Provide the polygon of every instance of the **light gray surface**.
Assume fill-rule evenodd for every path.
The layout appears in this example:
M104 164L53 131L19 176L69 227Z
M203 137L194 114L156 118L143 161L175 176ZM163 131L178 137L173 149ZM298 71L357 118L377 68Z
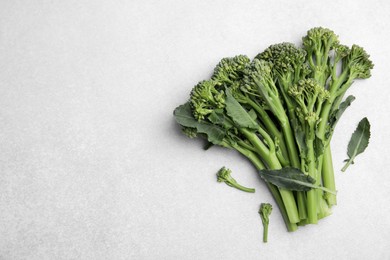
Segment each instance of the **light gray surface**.
M390 259L390 220L389 127L390 94L389 81L390 53L389 21L390 1L384 1L238 1L0 1L0 259ZM172 110L187 99L189 91L196 82L207 77L220 58L241 53L252 57L270 44L285 41L298 42L308 29L315 26L325 26L334 30L345 44L359 43L370 53L375 64L372 78L355 84L351 92L358 98L340 122L332 143L338 190L338 204L332 216L313 226L305 227L294 233L287 233L277 210L272 213L268 245L261 242L262 228L257 211L259 203L273 200L248 162L233 152L216 148L204 153L201 142L187 139L182 136L172 117ZM340 171L349 138L358 121L366 115L372 123L372 140L367 150L344 175ZM257 188L256 194L247 194L216 183L214 173L223 165L230 167L241 183Z

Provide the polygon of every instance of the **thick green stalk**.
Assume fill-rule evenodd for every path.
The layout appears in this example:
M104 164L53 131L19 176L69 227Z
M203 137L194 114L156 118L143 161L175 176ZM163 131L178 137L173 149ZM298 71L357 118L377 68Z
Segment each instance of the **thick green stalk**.
M298 191L296 192L297 198L297 202L299 217L302 220L307 219L307 209L306 204L307 206L307 200L305 194L306 193L302 191Z
M258 138L256 134L249 130L245 128L241 128L239 129L248 140L253 146L254 147L256 152L267 164L269 167L268 163L269 164L268 162L270 158L270 152L266 145Z
M268 188L273 196L279 208L285 223L286 227L289 232L292 232L297 230L297 226L295 223L291 223L289 220L286 209L283 202L282 198L277 187L269 183L266 183ZM233 147L235 149L249 159L253 164L256 168L258 170L260 170L265 169L265 165L262 162L256 155L256 154L243 148L238 145Z
M325 132L327 124L328 124L328 120L331 108L332 108L332 104L334 100L333 98L331 99L325 102L325 103L322 107L321 113L320 116L320 122L318 128L318 133L322 139L325 135Z
M289 137L284 136L289 139L286 141L290 158L290 166L294 167L299 169L301 165L299 157L298 149L294 141L293 143L290 139L295 140L292 131L291 125L295 121L296 117L295 112L295 105L292 104L293 101L290 99L287 93L289 85L291 82L291 78L289 77L284 79L280 79L281 88L280 89L284 99L286 106L287 104L287 109L289 117L289 126L284 127L287 129L283 128L284 132L288 132ZM297 199L297 203L299 216L301 220L307 218L306 199L304 192L300 191L296 192ZM294 129L294 127L296 126L292 125ZM292 139L291 137L292 134Z
M318 222L317 213L317 191L314 189L312 189L307 192L307 204L308 222L312 224L314 224ZM313 139L309 138L308 137L306 141L308 148L307 162L308 164L308 174L318 182L316 174L315 159Z
M289 153L290 161L291 166L292 166L299 169L301 164L300 165L299 153L296 146L295 140L291 127L291 126L287 119L286 125L282 125L282 129L285 139L287 145L287 149ZM303 192L298 191L297 194L297 198L298 210L300 218L301 219L305 219L307 215L306 214L307 209L306 208L305 203L306 205L306 199L303 193Z
M281 114L284 115L285 121L281 120L280 121L288 152L291 164L292 167L299 168L300 166L300 162L298 150L295 141L294 133L293 132L290 124L290 120L292 123L296 117L295 114L295 107L292 103L292 101L288 96L286 92L287 92L289 84L291 84L289 80L281 80L280 82L281 86L280 90L281 90L284 100L284 101L287 106L287 107L289 118L287 116L285 112Z
M325 187L331 190L336 191L336 188L334 174L332 159L331 151L330 147L330 143L324 148L324 152L322 162L322 178L324 187ZM337 203L336 195L327 193L326 198L327 201L329 206L336 205Z
M291 126L288 120L288 118L282 125L282 129L285 140L287 147L288 152L291 164L293 167L297 167L299 168L300 163L298 150L297 149L294 136L292 131Z
M290 156L290 162L291 166L296 168L299 169L301 165L300 159L299 158L299 154L292 131L291 125L289 122L289 125L284 128L282 128L284 133L287 140L286 141L288 149ZM301 191L297 191L296 193L297 197L297 201L299 216L301 220L306 219L307 217L307 210L306 203L307 205L305 193ZM295 119L295 109L291 103L292 102L286 101L288 107L288 111L290 120ZM286 96L285 98L287 100L288 100Z
M281 169L282 167L275 154L268 151L265 146L255 134L250 131L246 129L240 129L241 131L252 144L256 149L261 157L263 159L270 169ZM291 223L298 223L300 220L299 216L296 202L292 192L284 189L279 188L279 191L285 205L288 217Z
M285 159L289 160L287 148L282 134L275 125L273 121L269 116L267 112L259 105L255 102L249 98L248 97L247 103L258 113L260 117L259 118L273 138L275 138L276 137L279 141L279 146Z
M336 184L335 186L335 181L332 161L331 158L330 145L329 141L324 148L324 154L318 157L318 168L321 174L320 178L322 179L324 187L335 191ZM326 127L328 123L330 113L334 99L332 96L330 100L329 100L323 105L320 116L320 121L317 132L319 138L326 141L326 136L325 138L326 131ZM327 200L330 206L335 204L330 203L336 201L336 195L327 194L329 199L331 200ZM335 198L330 198L333 196Z

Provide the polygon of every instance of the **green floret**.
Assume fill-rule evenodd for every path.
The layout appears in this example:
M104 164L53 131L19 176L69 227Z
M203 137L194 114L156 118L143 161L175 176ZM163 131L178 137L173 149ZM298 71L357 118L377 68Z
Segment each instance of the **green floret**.
M340 44L337 44L334 49L335 51L335 61L337 62L344 58L344 57L348 56L351 50L348 46Z
M227 168L223 167L218 171L217 176L217 181L220 182L224 182L229 186L233 187L246 192L253 193L255 192L255 189L245 187L237 183L237 181L233 178L231 176L231 170Z
M188 127L183 127L182 129L182 133L186 135L187 137L192 138L196 138L198 133L197 132L196 128Z
M286 43L282 43L269 46L265 51L257 55L254 59L261 59L272 63L272 68L278 80L285 84L282 85L295 83L301 78L305 76L310 72L305 60L306 58L306 51L300 48L297 48L293 43L284 42Z
M309 52L307 53L317 55L317 53L327 53L335 47L339 42L338 37L332 30L325 28L320 27L317 27L313 28L308 31L306 36L302 39L304 47Z
M329 92L319 85L317 81L311 78L305 79L300 80L297 84L289 88L289 93L294 99L296 101L300 108L305 114L305 116L310 112L319 112L323 101L329 98ZM315 106L317 102L317 108Z
M279 92L277 88L273 79L272 69L272 64L264 60L254 59L245 72L243 90L249 94L254 96L259 95L263 98L270 110L281 120L285 123L286 117L281 101L279 97Z
M218 86L216 81L210 80L205 80L198 83L192 90L190 96L190 101L193 108L194 117L199 120L203 119L208 115L212 113L214 109L220 108L224 108L225 104L225 96L223 91L217 89Z
M294 44L285 42L283 43L272 45L263 52L257 55L256 58L267 61L272 64L273 77L277 87L282 96L282 103L285 104L286 110L293 128L296 128L295 124L296 120L295 111L296 104L293 98L288 95L289 88L301 79L306 77L311 72L306 61L306 51L295 46ZM292 166L297 167L300 165L298 156L293 152L295 149L291 147L290 157Z
M216 82L220 86L224 86L229 88L233 96L241 103L247 103L248 98L241 90L241 83L245 69L250 62L250 60L247 56L243 55L239 55L234 57L223 58L217 65L214 70L214 73L211 79Z
M350 52L348 56L346 56L345 63L348 67L350 71L350 77L354 79L365 79L370 77L371 75L371 70L374 66L372 62L369 58L370 57L365 50L361 47L357 45L353 45Z
M338 46L339 42L338 37L332 30L325 28L320 27L316 27L308 31L306 36L302 38L304 48L308 54L307 56L310 67L312 71L312 77L316 79L321 85L324 85L331 72L328 65L331 50Z
M263 225L264 228L263 233L263 242L266 243L268 239L268 234L269 218L270 214L271 216L272 209L272 205L268 203L261 203L260 207L259 212Z
M336 51L335 63L332 68L332 83L330 86L330 91L334 99L339 98L341 100L347 90L352 84L355 79L365 79L371 77L371 70L373 69L374 65L370 59L370 57L365 50L361 47L357 45L353 45L350 49L345 46L337 46ZM336 75L337 65L336 60L340 60L342 64L342 69L340 75ZM339 101L335 103L338 105Z
M256 93L262 97L267 107L272 112L279 122L285 141L288 153L288 156L293 167L299 167L299 161L298 154L291 126L283 104L283 99L280 95L278 88L274 80L272 68L272 63L259 59L254 59L245 72L244 83L243 87L248 94Z
M212 79L216 81L220 84L222 84L226 83L231 84L237 80L240 80L241 78L246 65L250 63L250 59L247 56L243 55L239 55L234 57L224 58L218 63L214 70L214 75L213 73Z
M241 55L230 58L225 58L221 60L214 70L214 74L211 78L220 85L228 89L234 98L249 111L251 111L252 115L256 114L256 118L261 122L269 133L271 138L274 140L278 140L279 148L278 157L286 164L288 160L287 150L282 135L266 111L267 107L257 88L253 83L249 92L244 86L243 80L244 74L250 65L250 60L247 56Z

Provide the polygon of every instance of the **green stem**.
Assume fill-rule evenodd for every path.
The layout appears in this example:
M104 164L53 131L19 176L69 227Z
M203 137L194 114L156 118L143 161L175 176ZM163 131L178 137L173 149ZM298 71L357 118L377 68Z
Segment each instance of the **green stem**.
M287 230L290 232L296 231L297 230L297 226L295 223L291 223L289 220L286 209L283 202L282 198L277 187L269 183L266 183L267 186L271 193L279 208L286 226ZM265 165L262 162L256 155L256 154L241 147L237 145L237 146L232 147L249 159L253 164L256 168L258 170L260 170L265 169Z
M290 166L292 166L299 169L301 164L298 154L298 149L295 142L295 138L293 134L291 126L296 120L295 110L295 106L292 104L292 100L288 97L287 92L289 85L291 81L290 79L286 79L280 81L282 93L287 107L289 118L289 124L284 127L283 130L287 145L287 149L290 155ZM306 207L306 198L304 192L298 190L296 193L298 210L299 216L301 220L307 218ZM293 129L296 126L292 125ZM287 166L286 164L282 166Z
M266 163L270 169L282 169L281 165L276 156L275 153L270 153L264 150L264 145L256 135L248 130L243 128L241 131L257 150L258 150L261 157ZM292 191L286 190L279 187L279 191L285 205L288 217L291 223L297 223L300 221L296 202L294 197Z
M353 161L351 158L349 161L348 159L348 161L341 170L343 172L347 171L346 170Z
M250 193L254 193L255 191L255 189L253 188L248 188L241 185L237 183L236 183L229 185L228 183L228 185L240 190L246 192Z
M283 125L282 123L282 127L283 135L284 135L290 160L293 167L298 167L299 169L300 163L298 153L294 137L291 127L291 126L288 120L287 119Z
M291 80L280 80L281 87L281 91L286 105L287 105L287 109L289 117L287 116L285 112L281 113L283 115L284 121L280 120L281 125L283 134L284 135L287 148L289 157L291 162L291 166L298 168L300 167L300 163L298 150L296 145L295 140L294 134L291 127L290 122L294 122L296 118L295 113L295 107L291 100L288 96L287 91Z
M259 105L255 102L249 98L248 97L247 103L259 114L259 118L264 125L267 130L271 135L273 138L277 138L279 141L279 146L281 150L284 157L288 160L288 153L284 139L282 134L275 125L273 121L269 116L267 112Z
M264 224L263 227L264 225L263 236L263 242L266 243L267 242L268 234L268 224Z
M296 192L297 197L297 201L299 217L302 221L303 220L307 218L307 206L306 208L307 200L305 194L305 192L299 191Z
M322 179L324 187L325 187L331 190L336 191L336 188L334 174L330 144L328 144L325 148L323 156L322 165ZM326 199L328 203L329 206L336 205L337 203L336 195L327 193L326 195Z
M292 132L290 123L287 121L286 125L282 126L283 133L286 141L287 147L289 153L290 161L291 166L292 166L299 169L301 164L300 161L298 154L299 154L296 145L294 136ZM297 196L298 210L300 219L305 219L307 215L306 210L307 212L306 205L306 199L303 192L299 191L297 192Z
M307 192L307 204L308 222L312 224L314 224L318 222L317 213L317 191L314 189L312 189ZM308 148L308 160L307 158L308 166L308 172L309 176L310 176L316 180L316 185L318 181L316 177L315 157L314 152L313 139L308 138L306 141Z

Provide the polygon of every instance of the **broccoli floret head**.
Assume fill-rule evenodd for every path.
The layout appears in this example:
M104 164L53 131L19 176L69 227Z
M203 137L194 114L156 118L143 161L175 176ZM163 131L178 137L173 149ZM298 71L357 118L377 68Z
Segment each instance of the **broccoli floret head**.
M222 90L218 89L218 85L216 81L212 80L206 80L198 83L192 90L190 96L190 101L193 109L194 117L199 120L204 119L207 115L211 114L214 109L220 108L224 108L225 104L225 95Z
M260 80L264 80L268 82L273 82L273 78L272 67L274 65L270 62L265 60L255 59L246 67L244 79L244 83L247 84L251 85L252 80L253 81Z
M302 38L304 48L310 53L315 52L325 52L331 50L338 45L339 42L338 37L332 30L325 28L320 27L317 27L313 28L308 31L306 36Z
M264 60L254 59L246 68L244 77L243 78L243 83L241 88L243 92L256 97L264 97L264 95L260 93L259 86L263 86L267 88L274 86L274 82L272 70L272 63ZM271 90L275 93L277 93L277 89L275 87Z
M272 205L268 203L261 203L259 211L259 213L261 217L263 223L265 224L269 224L269 217L272 211Z
M187 137L192 138L196 138L198 133L197 134L197 130L196 128L188 127L183 127L182 129L183 135L184 133Z
M268 203L261 203L260 207L259 212L262 222L264 228L263 235L263 242L266 243L268 239L268 234L269 218L270 214L271 216L272 209L272 205Z
M297 84L290 87L288 92L290 96L292 96L299 106L299 109L296 110L299 117L307 121L311 124L318 120L318 114L314 110L316 102L321 104L325 100L329 98L330 96L329 92L321 86L318 83L315 79L310 78L308 79L304 79L300 80Z
M350 77L353 79L362 79L369 78L371 75L371 69L373 69L374 65L370 59L370 55L368 55L366 51L361 47L357 45L353 45L348 55L346 56L345 61L346 66L350 69Z
M349 55L351 50L348 46L340 44L337 44L334 49L335 51L335 58L336 62L344 58Z
M269 62L273 64L273 69L281 76L285 75L289 73L294 73L297 69L299 72L303 70L307 73L308 68L307 65L305 66L306 51L302 49L298 48L292 43L284 42L286 43L275 44L270 46L263 52L257 55L254 59L261 59Z
M218 171L217 176L217 181L220 182L224 182L231 183L233 179L230 174L231 174L231 170L225 167L223 167Z
M220 84L230 84L237 80L241 78L246 67L250 62L250 60L247 56L243 55L238 55L238 56L227 58L223 58L217 65L214 70L214 75L213 73L212 79L219 83Z

